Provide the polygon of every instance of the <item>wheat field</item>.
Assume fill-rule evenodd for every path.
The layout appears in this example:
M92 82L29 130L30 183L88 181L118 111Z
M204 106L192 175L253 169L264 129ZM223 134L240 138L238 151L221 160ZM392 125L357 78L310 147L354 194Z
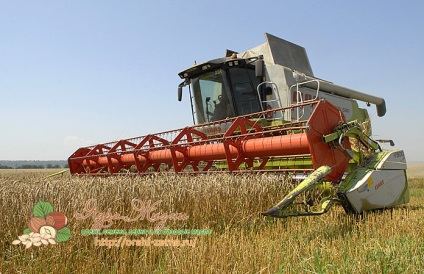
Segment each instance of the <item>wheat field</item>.
M78 177L65 174L45 179L48 173L39 171L0 171L1 247L0 273L243 273L424 273L424 179L412 177L409 181L411 201L408 205L385 211L365 214L359 217L346 215L341 207L333 207L329 213L320 216L277 219L261 217L260 212L267 210L284 196L292 185L276 175L240 175L220 174L195 176L166 174L138 177ZM64 213L68 218L67 226L73 235L69 240L55 244L29 247L11 244L25 231L34 212L34 206L40 201L49 202L55 210ZM138 206L156 203L155 211L169 217L182 217L166 220L165 227L173 233L147 234L158 227L159 221L136 216L134 200L138 201ZM108 230L114 233L127 232L127 234L85 235L94 231L95 216L104 216L115 216ZM86 207L88 201L96 201L95 212L92 207ZM137 246L134 242L143 240L148 244ZM130 231L145 231L141 234L129 234ZM91 216L85 219L79 217L90 212ZM192 234L178 233L191 230ZM103 227L107 224L104 217Z

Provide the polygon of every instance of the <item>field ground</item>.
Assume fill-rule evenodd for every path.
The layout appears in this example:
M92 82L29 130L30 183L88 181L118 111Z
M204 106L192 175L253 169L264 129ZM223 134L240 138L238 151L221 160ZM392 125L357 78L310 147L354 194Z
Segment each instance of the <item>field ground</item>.
M407 173L408 177L415 178L424 178L424 163L408 163Z
M424 170L413 164L408 171L411 199L410 204L381 212L368 213L358 218L344 214L343 208L335 207L326 214L315 217L302 217L276 220L262 217L259 213L269 208L287 193L287 186L277 176L261 175L233 176L224 174L207 176L188 176L160 175L140 177L79 178L67 174L47 179L43 177L55 171L0 171L0 204L2 219L0 226L0 273L217 273L424 273L424 178L419 178ZM137 213L132 210L131 200L137 199L142 202L158 202L156 212L185 214L186 220L167 220L166 227L174 231L196 230L211 233L188 235L169 234L147 235L82 235L83 230L92 228L94 218L76 219L78 213L83 213L87 201L94 198L97 202L97 213L117 213L122 216L131 216L132 220L114 220L110 228L128 231L135 229L147 231L154 229L158 222L149 221L142 218L135 220ZM35 204L40 200L50 202L55 210L66 214L72 238L65 242L39 247L33 246L27 249L22 245L12 245L28 226ZM191 240L191 246L124 246L101 246L101 240L108 240L110 245L121 238L130 241L150 238L155 243L181 243L185 240Z

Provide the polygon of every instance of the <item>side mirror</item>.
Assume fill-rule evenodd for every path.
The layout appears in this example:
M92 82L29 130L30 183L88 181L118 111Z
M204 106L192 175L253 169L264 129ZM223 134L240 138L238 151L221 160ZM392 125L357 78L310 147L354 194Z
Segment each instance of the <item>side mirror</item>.
M182 93L183 87L182 86L178 86L178 101L182 101Z
M256 77L261 78L264 76L264 71L263 73L264 66L264 62L263 57L264 56L260 55L258 60L256 61L255 66L255 73Z

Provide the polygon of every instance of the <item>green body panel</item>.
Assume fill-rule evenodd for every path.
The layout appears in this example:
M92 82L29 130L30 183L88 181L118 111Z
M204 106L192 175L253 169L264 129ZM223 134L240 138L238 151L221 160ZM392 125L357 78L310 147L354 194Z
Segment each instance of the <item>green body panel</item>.
M377 167L381 162L388 154L392 152L393 151L383 151L378 153L372 154L368 161L369 162L367 166L371 169L376 169Z
M303 170L313 169L312 163L312 159L309 157L298 158L276 159L269 159L267 163L264 168L266 170L279 170L277 169L286 170L284 169L291 170L297 170L295 169ZM215 166L217 169L228 170L228 165L224 162L220 163L216 163ZM253 162L253 169L258 169L262 162L258 160ZM240 169L248 169L247 165L243 166L240 166Z
M368 162L367 166L363 167L358 167L356 162L352 161L351 162L351 171L346 177L340 184L339 189L341 192L346 191L351 188L361 179L369 172L376 169L377 167L381 162L391 151L381 151L383 152L375 153L371 154L367 161Z
M371 136L372 134L372 130L371 126L369 122L370 121L368 112L366 109L360 108L359 107L357 102L355 100L352 104L353 113L352 114L352 118L348 122L357 120L356 121L361 124L366 123L369 125L365 128L363 133L368 136Z

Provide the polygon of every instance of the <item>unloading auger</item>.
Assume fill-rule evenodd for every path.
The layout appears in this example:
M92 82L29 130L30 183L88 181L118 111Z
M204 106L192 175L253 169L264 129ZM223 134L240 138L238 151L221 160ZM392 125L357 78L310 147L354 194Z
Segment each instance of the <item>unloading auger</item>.
M266 33L266 43L241 53L227 50L226 57L213 60L194 66L178 74L183 80L178 89L178 99L182 100L183 88L188 85L192 109L194 125L185 128L80 148L68 158L71 174L89 175L149 174L153 172L200 173L227 172L237 173L254 172L283 172L287 177L303 180L280 202L262 215L279 217L325 214L334 203L340 203L347 212L358 213L368 210L391 207L408 202L409 198L407 181L405 156L403 150L383 151L378 142L371 139L371 127L367 110L359 107L357 100L376 105L378 117L384 116L386 107L384 99L347 88L314 77L304 48Z

